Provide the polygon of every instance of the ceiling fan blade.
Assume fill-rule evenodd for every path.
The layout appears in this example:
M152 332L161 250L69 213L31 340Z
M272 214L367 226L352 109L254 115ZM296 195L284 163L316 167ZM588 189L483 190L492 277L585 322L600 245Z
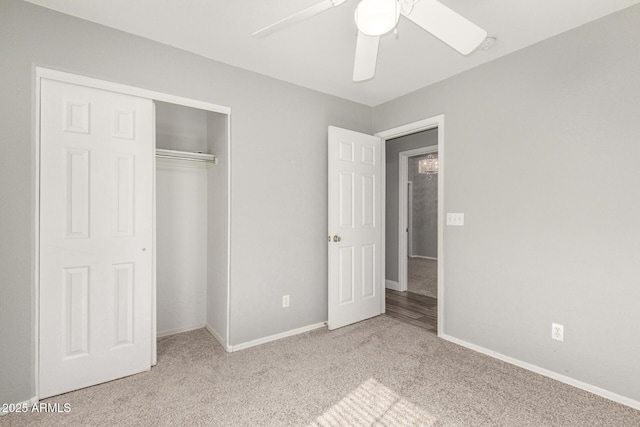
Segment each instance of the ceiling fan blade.
M251 35L255 38L261 38L294 24L309 18L333 7L338 6L347 0L325 0L317 4L313 5L294 14L257 31Z
M380 36L368 36L358 31L353 76L353 81L358 82L367 80L373 78L375 74Z
M418 0L408 12L400 12L410 20L464 55L469 54L481 44L487 38L487 32L473 23L442 4L435 0Z

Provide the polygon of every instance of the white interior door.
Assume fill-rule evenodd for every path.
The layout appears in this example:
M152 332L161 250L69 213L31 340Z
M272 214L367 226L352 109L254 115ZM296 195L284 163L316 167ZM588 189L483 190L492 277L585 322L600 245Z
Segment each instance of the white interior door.
M39 397L43 398L111 380L150 369L152 329L152 218L153 113L151 101L121 94L44 79L41 84L40 237Z
M381 314L382 270L382 205L382 139L377 137L334 127L329 127L328 147L328 229L329 233L328 252L328 328L334 329Z

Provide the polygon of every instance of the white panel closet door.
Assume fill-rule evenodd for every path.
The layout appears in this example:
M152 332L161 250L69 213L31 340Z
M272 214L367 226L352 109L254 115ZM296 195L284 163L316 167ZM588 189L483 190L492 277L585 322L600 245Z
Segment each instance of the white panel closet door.
M152 272L153 116L152 101L96 89L43 79L41 86L41 161L40 242L39 397L44 398L148 370L151 364Z
M335 127L329 127L328 172L329 239L328 260L328 328L335 329L381 314L381 292L382 286L381 245L382 235L381 216L382 202L381 191L382 173L381 156L382 142L381 138Z

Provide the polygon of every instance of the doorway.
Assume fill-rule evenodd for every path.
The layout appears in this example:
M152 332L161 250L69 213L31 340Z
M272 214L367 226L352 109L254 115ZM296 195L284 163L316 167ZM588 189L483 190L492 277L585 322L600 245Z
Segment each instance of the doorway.
M441 335L443 330L444 306L444 169L444 116L438 116L379 133L385 139L386 165L386 174L385 289L385 312L389 315ZM420 160L425 160L430 154L432 164L435 159L438 165L437 173L419 173ZM420 185L426 181L431 192L430 196L418 195ZM427 216L425 223L417 224L421 218ZM430 236L426 237L428 227Z
M399 290L389 290L386 296L386 307L389 315L435 333L437 329L437 245L438 188L437 175L438 171L437 144L437 128L405 136L390 141L389 152L416 144L424 146L399 152L398 199L398 272Z

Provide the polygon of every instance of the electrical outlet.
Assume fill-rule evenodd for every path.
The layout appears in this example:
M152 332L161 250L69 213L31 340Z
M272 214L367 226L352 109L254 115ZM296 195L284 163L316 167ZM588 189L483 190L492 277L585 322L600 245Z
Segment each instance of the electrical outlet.
M551 337L555 340L562 341L564 340L564 329L563 325L552 323L552 333Z
M290 303L289 299L289 295L284 295L282 298L282 307L285 308L289 307L289 303Z

